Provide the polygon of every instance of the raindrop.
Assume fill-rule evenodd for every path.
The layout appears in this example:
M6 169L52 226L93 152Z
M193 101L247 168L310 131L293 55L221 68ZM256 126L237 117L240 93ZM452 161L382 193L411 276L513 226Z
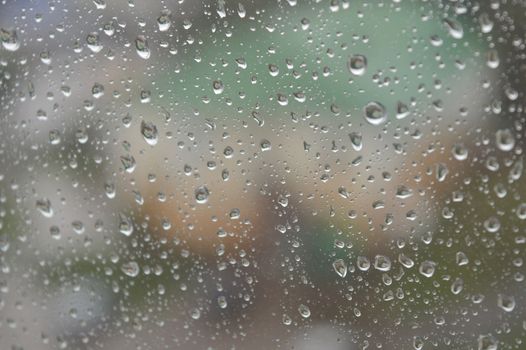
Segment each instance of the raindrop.
M212 84L213 90L215 94L221 94L224 90L224 86L221 80L214 80Z
M0 39L4 48L9 51L15 51L19 49L20 45L20 43L17 37L17 34L15 30L9 30L2 28L0 28Z
M141 128L140 126L141 133L145 141L151 146L155 146L158 142L158 133L157 128L153 123L149 122L141 121Z
M311 314L311 312L308 306L304 305L305 304L300 304L298 308L298 310L300 314L303 318L309 318Z
M367 104L364 108L364 115L367 122L372 125L379 125L383 123L387 120L387 114L385 108L381 103L372 101Z
M391 260L386 256L380 255L376 255L375 257L374 266L377 270L385 272L389 271L391 268Z
M208 201L209 195L209 191L207 187L205 186L199 186L195 191L195 198L197 203L202 204L206 203Z
M425 261L420 264L419 271L422 275L429 278L432 277L435 271L436 265L436 263L432 261Z
M171 17L171 12L168 10L163 10L157 20L158 27L160 31L167 31L171 26L171 20L170 15Z
M129 236L133 233L134 229L132 219L127 216L121 213L119 215L120 220L119 225L119 232L125 236Z
M480 335L478 339L478 350L497 350L498 348L498 341L491 335Z
M368 271L371 265L371 264L368 258L363 256L358 256L357 261L357 267L362 271Z
M352 132L349 136L351 141L352 147L355 149L353 150L359 151L361 150L363 146L362 137L361 133L356 132Z
M140 268L137 262L133 261L129 261L131 262L124 263L121 267L121 271L126 275L130 277L137 277L140 271Z
M462 39L464 34L463 28L461 24L457 21L453 19L452 19L447 18L443 20L443 22L451 37L455 39Z
M507 312L512 312L514 309L516 304L515 299L513 296L509 296L502 294L498 294L497 301L498 307Z
M90 50L95 53L97 53L101 51L103 47L101 43L100 42L98 33L93 32L93 33L88 34L86 38L87 45Z
M357 76L363 76L367 68L367 58L363 55L358 55L360 54L351 56L347 64L348 66L349 71L353 74Z
M45 217L50 219L53 215L53 210L51 206L51 202L47 199L40 199L36 201L36 207L41 214Z
M464 285L464 281L460 278L456 278L458 279L455 279L450 288L452 293L456 295L460 293L463 289Z
M409 115L409 107L403 102L399 101L397 102L396 113L396 118L399 119L403 119Z
M335 271L340 277L345 278L345 277L347 274L347 266L343 260L341 259L337 259L339 260L335 260L332 265Z
M139 35L135 40L135 45L137 53L141 58L145 59L149 59L150 55L150 52L147 41L145 37L141 35Z
M513 134L511 130L509 129L501 129L496 132L496 142L497 146L501 151L508 152L512 150L514 148L515 144L515 139Z
M266 139L262 139L260 142L260 147L262 151L267 151L271 150L271 146L272 148L270 141L269 141Z

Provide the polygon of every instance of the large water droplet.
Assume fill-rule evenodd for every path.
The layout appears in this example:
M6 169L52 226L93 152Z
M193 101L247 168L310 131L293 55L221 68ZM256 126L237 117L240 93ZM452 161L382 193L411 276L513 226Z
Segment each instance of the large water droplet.
M150 122L141 121L141 133L144 139L149 145L154 146L158 143L158 135L157 126Z
M436 263L432 261L425 261L420 264L419 271L422 275L429 278L432 277L435 271L436 265Z
M384 106L380 102L370 101L364 108L364 115L367 122L372 125L379 125L383 123L387 120L387 114Z
M17 37L17 34L15 30L9 30L2 28L0 28L0 40L2 43L2 45L6 50L11 51L15 51L19 49L20 45L20 43Z
M141 35L140 35L136 38L135 43L135 45L137 53L141 58L145 59L149 59L150 55L150 51L148 45L148 43L145 37Z
M86 42L88 47L92 52L97 53L101 51L103 47L101 43L100 42L98 33L94 32L89 34L88 34L86 38Z
M44 217L49 218L53 216L53 210L51 206L51 202L47 199L40 199L36 201L36 207L38 210Z
M501 151L508 152L512 150L514 148L515 144L515 138L511 130L509 129L501 129L496 132L496 142L497 146Z
M157 20L159 30L162 31L167 31L171 26L171 12L168 10L163 10Z
M357 54L350 57L350 58L347 65L350 72L355 75L360 76L361 76L365 73L367 66L367 58L363 55L361 55Z
M456 39L462 39L464 34L463 28L461 24L457 21L453 19L451 19L447 18L443 20L443 22L451 37L455 38Z
M121 267L121 271L126 275L130 277L134 277L138 276L139 272L140 272L140 268L137 262L133 261L129 261L131 262L124 263Z
M298 310L300 314L303 318L309 318L311 314L311 312L308 306L304 305L305 304L300 304L298 308Z
M346 276L347 272L347 266L343 260L341 259L337 259L339 260L335 260L332 265L335 271L339 276L343 278Z
M390 270L391 268L391 260L386 256L380 255L376 255L375 258L374 265L375 269L386 272Z
M205 186L199 186L195 191L195 198L197 202L197 203L202 204L206 203L208 201L209 195L209 191L207 187Z

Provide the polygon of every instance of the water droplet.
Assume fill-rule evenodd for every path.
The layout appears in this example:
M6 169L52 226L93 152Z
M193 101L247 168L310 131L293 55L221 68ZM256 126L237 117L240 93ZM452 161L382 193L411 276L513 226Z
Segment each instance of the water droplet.
M387 120L387 114L385 108L381 103L372 101L367 104L364 108L364 115L367 122L372 125L379 125L383 123Z
M139 35L136 39L135 41L135 45L137 53L141 58L145 59L149 59L150 55L150 51L148 45L148 43L146 39L143 35Z
M357 261L357 267L362 271L368 271L371 265L369 259L366 257L362 256L358 256Z
M274 64L269 64L268 66L269 74L274 77L278 75L279 73L279 68Z
M438 163L436 167L436 179L440 182L446 181L445 180L449 172L449 170L445 164L443 163Z
M500 61L498 53L498 51L494 49L492 49L488 51L486 55L486 63L489 68L494 69L498 68Z
M414 265L414 261L403 253L401 253L400 255L399 253L398 261L406 268L412 268Z
M260 147L262 151L270 151L272 146L271 145L270 141L266 139L262 139L260 142Z
M404 199L411 197L413 195L413 191L409 188L403 185L399 185L397 188L396 195L397 198Z
M367 59L364 55L360 55L358 54L356 55L351 56L348 62L348 68L351 73L357 76L363 76L367 68Z
M141 121L141 125L140 129L144 139L149 145L154 146L158 143L158 133L156 125L150 122Z
M498 341L491 335L480 335L478 339L478 350L497 350L498 348Z
M468 149L461 143L456 143L452 148L452 154L456 160L461 161L463 161L467 159L468 155Z
M514 309L516 304L514 296L510 296L502 294L498 294L497 301L498 307L507 312L512 312Z
M311 312L308 306L304 305L305 304L300 304L298 308L298 311L303 318L309 318L311 314Z
M396 113L396 118L398 119L402 119L408 116L409 114L409 107L403 102L399 101L397 102Z
M212 82L213 92L216 94L221 94L224 90L224 86L222 81L220 80L216 80Z
M159 31L167 31L171 26L171 12L168 10L163 10L157 20Z
M125 155L127 156L121 156L121 162L126 172L131 173L135 170L136 166L136 162L134 157L130 155Z
M2 43L2 45L6 50L11 51L15 51L19 49L20 45L20 43L17 37L17 34L15 30L9 30L2 28L0 28L0 40Z
M359 151L362 149L363 145L362 137L361 133L355 132L353 132L349 134L349 135L353 149L357 151Z
M487 13L482 13L479 17L479 25L480 23L482 33L490 33L493 28L494 24L489 17Z
M53 215L53 210L51 206L51 202L47 199L38 199L36 202L36 207L43 216L47 218L51 218Z
M126 275L130 277L134 277L138 276L139 272L140 272L140 268L137 262L133 261L129 261L131 262L124 263L121 267L121 271Z
M90 50L95 53L97 53L101 51L103 47L101 43L100 42L98 33L94 32L89 34L88 34L86 38L87 45Z
M469 262L467 255L463 252L460 251L456 253L456 262L458 266L463 266L468 264Z
M497 217L493 216L491 216L491 217L484 221L484 227L487 231L491 233L495 233L498 232L501 226L500 221Z
M91 93L92 91L92 96L97 99L103 96L104 94L104 86L98 83L96 83L92 86Z
M457 21L453 19L452 19L447 18L443 20L443 22L451 37L455 39L462 39L464 34L463 28L461 24Z
M340 277L345 278L347 273L347 266L343 260L341 259L337 259L339 260L335 260L332 265L335 271Z
M374 264L374 268L380 271L388 272L391 268L391 260L386 256L380 255L376 255L375 258Z
M456 278L452 284L450 290L451 288L451 292L456 295L460 293L463 289L464 285L464 281L460 278Z
M53 239L58 240L61 238L61 233L59 227L55 225L54 225L50 227L50 234Z
M191 310L190 315L193 318L191 319L197 320L201 317L201 313L199 309L197 308L195 308Z
M82 221L78 220L76 220L71 223L73 229L75 233L79 235L84 233L85 229L85 227Z
M205 186L199 186L195 191L195 198L197 202L197 203L202 204L206 203L208 201L209 195L209 191L207 187Z
M501 129L496 132L496 142L497 146L501 151L508 152L512 150L514 148L515 144L515 138L511 130L509 129Z
M121 213L119 215L120 222L119 220L119 232L125 236L129 236L133 233L134 229L133 223L131 219L127 216Z
M220 308L223 309L227 308L228 304L225 296L220 296L217 298L217 302Z
M420 264L419 271L422 275L429 278L432 277L435 271L436 267L436 263L432 261L425 261Z

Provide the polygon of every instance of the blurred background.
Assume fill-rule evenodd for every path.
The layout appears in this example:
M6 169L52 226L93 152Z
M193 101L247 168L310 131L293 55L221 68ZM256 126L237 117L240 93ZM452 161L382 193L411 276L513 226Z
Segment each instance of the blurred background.
M76 0L70 1L0 0L0 319L0 349L526 349L526 309L525 305L526 182L523 175L526 5L523 1L318 0L308 1L198 1Z

